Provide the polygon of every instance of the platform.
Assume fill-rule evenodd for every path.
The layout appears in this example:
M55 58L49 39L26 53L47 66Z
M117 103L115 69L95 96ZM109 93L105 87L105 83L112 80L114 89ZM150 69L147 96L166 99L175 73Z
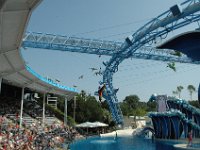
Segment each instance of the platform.
M199 150L200 148L200 147L187 147L187 144L175 144L173 147L177 150Z

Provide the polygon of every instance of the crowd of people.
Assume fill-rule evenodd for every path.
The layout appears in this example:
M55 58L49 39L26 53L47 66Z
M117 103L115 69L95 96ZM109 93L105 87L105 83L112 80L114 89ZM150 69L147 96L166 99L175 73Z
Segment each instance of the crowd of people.
M41 150L48 149L46 150L61 149L67 149L67 145L76 138L82 136L73 128L68 126L61 122L57 122L55 121L52 125L42 124L40 120L35 119L35 120L36 121L31 124L26 124L24 121L21 128L19 122L19 117L20 103L19 101L7 100L1 99L0 108L0 150ZM34 118L38 116L39 115L37 110L41 109L31 102L27 102L24 106L24 110L23 117L25 114ZM51 113L47 111L46 113L50 115L51 115ZM14 114L12 115L10 117L10 114Z
M28 127L24 127L20 128L18 124L14 124L10 123L6 126L2 127L1 125L5 122L7 118L0 116L0 150L41 150L46 149L53 150L56 146L56 148L67 149L67 144L74 140L77 136L80 136L78 132L74 129L72 127L66 126L63 124L59 124L55 123L50 126L45 125L41 130L41 125L34 123Z

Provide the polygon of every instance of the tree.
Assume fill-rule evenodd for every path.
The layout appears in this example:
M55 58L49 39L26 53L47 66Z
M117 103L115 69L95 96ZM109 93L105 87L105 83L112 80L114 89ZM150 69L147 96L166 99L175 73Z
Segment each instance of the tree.
M92 121L90 122L98 121L102 121L104 117L103 114L103 110L98 102L94 96L88 96L87 100L86 101L87 104L85 108L83 109L86 109L89 115L85 118L88 119L85 121Z
M197 100L191 100L193 101L189 101L189 104L197 108L200 108L200 105L199 105Z
M157 103L156 101L150 102L149 100L147 103L147 111L150 112L151 111L152 112L156 111Z
M84 99L82 100L86 100L86 98L87 96L85 91L83 90L81 90L80 96Z
M179 86L178 85L177 90L178 93L180 99L181 97L181 91L184 89L183 86Z
M139 101L140 100L138 96L136 95L129 95L131 96L126 96L124 101L127 105L128 103L128 105L130 108L131 109L136 109L138 107Z
M131 111L131 110L127 103L123 102L121 102L120 104L119 102L121 110L124 116L128 116L130 111Z
M196 90L196 88L192 85L188 85L187 89L188 89L190 95L190 99L192 102L192 96L193 92L197 91Z
M173 93L172 94L176 97L178 95L178 91L176 90L171 92Z
M145 109L138 108L134 110L133 113L134 116L142 116L146 115L146 113Z
M146 113L149 108L150 107L148 107L146 102L140 102L140 100L138 96L136 95L129 95L131 96L126 96L124 100L122 100L124 101L120 103L120 105L123 115L128 116L133 115L134 117L138 116L142 116L146 114Z
M112 118L111 114L108 110L104 109L103 110L103 122L109 124L112 122Z

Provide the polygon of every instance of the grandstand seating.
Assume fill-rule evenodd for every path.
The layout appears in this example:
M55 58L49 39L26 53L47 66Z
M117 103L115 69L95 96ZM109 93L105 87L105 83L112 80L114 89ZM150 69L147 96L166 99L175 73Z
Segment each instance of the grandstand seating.
M22 91L16 89L11 86L4 85L4 89L6 87L0 95L0 149L40 149L47 148L51 145L53 147L61 147L63 143L68 143L76 137L81 135L74 129L63 125L62 122L55 118L54 113L46 109L45 112L45 123L46 124L42 125L42 119L43 109L36 100L29 100L25 99L23 107L23 118L22 128L19 128L20 116L21 97L20 92ZM9 92L10 88L11 89L17 92Z

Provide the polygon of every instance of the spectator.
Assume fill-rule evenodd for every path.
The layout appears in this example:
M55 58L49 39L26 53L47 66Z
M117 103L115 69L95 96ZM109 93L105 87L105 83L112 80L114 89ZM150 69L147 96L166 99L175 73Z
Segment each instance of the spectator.
M188 131L188 145L186 146L191 147L192 145L192 129L189 133Z

